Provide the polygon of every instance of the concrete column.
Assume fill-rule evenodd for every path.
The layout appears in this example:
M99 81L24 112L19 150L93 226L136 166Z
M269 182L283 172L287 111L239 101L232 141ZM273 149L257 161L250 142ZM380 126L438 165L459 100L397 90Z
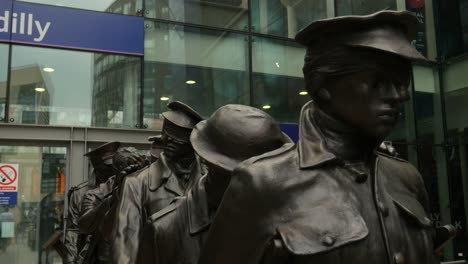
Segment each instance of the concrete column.
M326 6L327 14L327 18L335 17L336 12L335 11L335 1L333 0L326 0Z

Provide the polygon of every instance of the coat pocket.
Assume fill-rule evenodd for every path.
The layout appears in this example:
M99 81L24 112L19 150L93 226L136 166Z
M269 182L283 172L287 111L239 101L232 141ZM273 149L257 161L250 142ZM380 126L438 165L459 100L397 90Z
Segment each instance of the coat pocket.
M366 224L360 215L354 215L354 217L348 219L344 218L340 219L339 217L335 218L331 217L328 223L309 221L308 225L293 225L281 226L277 228L277 235L288 252L294 255L310 255L330 251L348 244L354 242L361 240L367 237L369 232Z
M426 212L424 208L418 200L411 196L407 195L400 194L398 195L393 195L392 197L393 201L399 209L403 212L412 220L417 224L424 228L432 228L432 221L428 217Z

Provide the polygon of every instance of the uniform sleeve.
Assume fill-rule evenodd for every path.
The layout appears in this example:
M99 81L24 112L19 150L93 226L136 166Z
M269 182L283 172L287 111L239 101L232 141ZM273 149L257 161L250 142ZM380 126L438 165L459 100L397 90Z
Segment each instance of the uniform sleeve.
M79 200L79 192L73 191L70 196L68 208L67 226L65 235L64 240L64 245L66 249L65 251L65 255L63 263L75 263L78 249L77 250L78 236L79 234L78 223L80 207Z
M109 198L102 198L105 196L101 193L99 188L97 188L87 192L84 196L81 203L81 208L80 217L78 223L79 228L82 233L88 234L94 232L99 226L105 214L109 209Z
M143 222L145 220L143 209L142 188L139 180L136 176L126 178L121 187L120 199L116 201L115 224L114 228L115 232L115 237L112 243L112 263L119 264L132 264L136 263Z
M226 191L209 231L206 242L203 247L198 264L217 264L221 263L226 264L258 264L263 254L264 247L270 238L269 234L271 230L266 225L264 220L269 216L269 211L265 205L264 201L262 188L258 188L258 184L253 179L261 177L254 177L249 171L243 170L239 170L233 174L229 187Z

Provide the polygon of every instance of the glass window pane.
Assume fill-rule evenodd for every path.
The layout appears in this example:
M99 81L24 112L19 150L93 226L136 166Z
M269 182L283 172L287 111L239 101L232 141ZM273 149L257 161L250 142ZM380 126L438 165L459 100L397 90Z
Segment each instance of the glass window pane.
M145 0L145 17L162 19L181 22L204 25L215 27L242 30L247 30L248 16L247 10L248 8L248 0L213 0L197 1L175 0Z
M144 112L145 124L151 128L157 128L161 125L160 113L167 110L166 106L169 101L179 100L188 104L205 116L209 116L214 110L223 105L230 103L249 104L249 98L247 62L247 37L240 34L200 29L175 25L147 22L150 27L146 30L145 41L145 69L144 92Z
M0 61L4 66L0 71L0 122L3 122L5 117L5 112L7 92L6 88L7 86L8 62L8 58L9 46L5 44L0 44Z
M13 46L10 91L10 121L25 124L84 126L113 127L135 127L137 120L140 77L141 59L136 57L95 53L21 46ZM109 62L110 58L117 58L121 61ZM96 67L97 63L102 66Z
M456 254L461 253L466 257L468 254L468 238L467 234L468 216L468 122L468 76L465 71L468 67L468 59L465 57L448 62L443 72L443 83L444 87L448 141L449 145L446 153L449 153L448 164L450 179L450 185L452 201L453 215L452 219L458 223L461 229L454 246Z
M0 263L18 264L27 263L61 263L61 259L54 250L46 251L42 248L47 241L54 233L63 230L63 222L65 186L66 147L59 147L0 146L0 163L19 166L17 179L18 183L17 202L9 205L0 205Z
M252 0L252 25L255 32L293 38L298 31L306 26L311 22L320 19L333 16L333 7L330 1L324 0L294 1L296 0Z
M336 16L355 15L365 15L373 13L378 11L385 10L396 10L396 0L381 0L377 1L373 0L335 0L336 6Z
M130 15L137 15L138 10L142 10L142 0L85 0L75 1L77 0L16 0L19 1L28 2L42 4L76 8L90 10L108 12Z
M280 122L290 122L297 123L299 118L300 109L310 98L305 91L305 87L302 70L305 52L304 48L299 46L291 41L282 41L263 38L255 38L253 45L253 78L252 105L258 108L265 110Z

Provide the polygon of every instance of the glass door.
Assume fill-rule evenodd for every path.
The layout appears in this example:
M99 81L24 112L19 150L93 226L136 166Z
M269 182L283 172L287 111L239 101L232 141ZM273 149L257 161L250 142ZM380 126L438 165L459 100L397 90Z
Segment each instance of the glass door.
M65 171L67 148L54 146L16 146L0 145L0 263L16 264L25 263L61 263L61 259L55 251L44 249L47 241L55 234L63 229L63 219L65 192Z

